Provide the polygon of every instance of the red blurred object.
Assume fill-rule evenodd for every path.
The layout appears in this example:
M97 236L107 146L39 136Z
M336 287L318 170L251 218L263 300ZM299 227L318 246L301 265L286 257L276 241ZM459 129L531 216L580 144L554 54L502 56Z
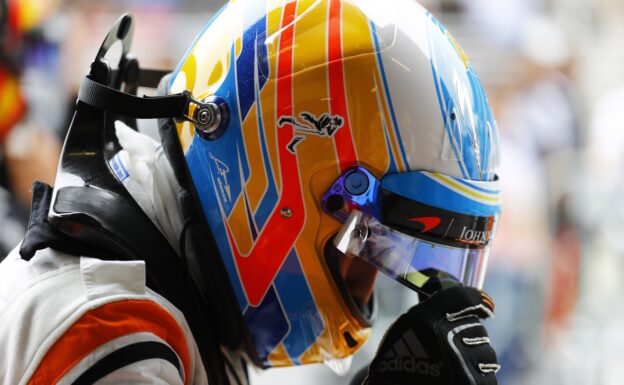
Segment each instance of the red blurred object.
M23 97L19 86L19 82L17 78L4 68L0 67L0 144L4 141L13 126L20 121L26 111L26 103Z

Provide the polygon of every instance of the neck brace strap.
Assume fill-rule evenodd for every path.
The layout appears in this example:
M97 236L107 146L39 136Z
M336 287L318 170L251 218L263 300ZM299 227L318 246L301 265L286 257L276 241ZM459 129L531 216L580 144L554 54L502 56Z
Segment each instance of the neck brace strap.
M192 104L201 104L192 98L190 92L186 91L184 93L167 96L153 97L140 97L129 94L107 86L85 77L81 85L78 96L78 100L92 107L108 112L128 117L139 119L151 119L166 118L191 119L186 117L189 109Z

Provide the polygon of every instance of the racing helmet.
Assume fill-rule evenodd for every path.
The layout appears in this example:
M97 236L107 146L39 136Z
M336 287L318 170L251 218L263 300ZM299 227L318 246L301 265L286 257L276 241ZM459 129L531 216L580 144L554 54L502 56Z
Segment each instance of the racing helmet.
M374 266L415 289L424 290L431 281L482 286L489 244L500 206L495 170L498 165L498 131L482 87L460 46L436 18L414 1L319 0L279 1L238 0L225 6L195 41L169 80L169 93L191 92L196 99L219 104L223 123L201 128L189 121L177 123L178 136L205 215L224 262L258 354L265 366L287 366L347 357L357 350L368 337L370 323L362 304L355 304L342 275L328 262L327 249L337 246L343 253L364 258Z
M205 226L199 242L212 245L214 253L184 256L192 277L200 287L225 278L228 288L205 295L232 297L231 303L246 335L247 353L259 367L277 367L333 361L351 356L368 338L375 311L369 292L378 270L426 296L451 285L482 286L490 247L500 212L498 130L480 81L455 39L434 16L413 0L235 0L222 7L195 40L175 70L160 83L161 97L139 98L126 92L140 84L154 84L155 72L139 71L136 59L124 56L119 65L127 70L110 71L102 57L115 40L123 40L125 56L131 33L128 17L122 18L108 36L80 90L77 111L65 147L93 140L85 126L100 127L110 120L98 111L135 118L158 118L165 148L183 187L187 184ZM110 185L111 180L85 166L72 167L62 162L56 188L71 180L93 187ZM217 317L229 311L225 306L209 310ZM64 178L64 172L75 173L87 169L79 178ZM73 130L82 130L74 142L71 138ZM93 153L82 148L71 155Z

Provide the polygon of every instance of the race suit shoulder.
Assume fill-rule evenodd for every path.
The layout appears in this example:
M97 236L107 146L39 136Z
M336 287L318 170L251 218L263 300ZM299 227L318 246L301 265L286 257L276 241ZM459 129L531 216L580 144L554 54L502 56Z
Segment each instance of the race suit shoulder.
M23 260L16 248L0 265L0 385L61 384L181 384L207 385L206 375L197 347L183 314L168 301L145 286L145 265L143 261L105 261L98 259L70 255L49 248L38 251L31 260Z

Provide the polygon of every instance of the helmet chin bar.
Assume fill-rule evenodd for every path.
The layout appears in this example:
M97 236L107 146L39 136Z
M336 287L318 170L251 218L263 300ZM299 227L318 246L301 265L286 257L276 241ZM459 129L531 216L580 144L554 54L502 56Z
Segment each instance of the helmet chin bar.
M87 79L83 85L63 148L48 217L52 226L73 240L105 250L110 254L109 258L117 260L144 260L146 264L148 286L166 298L184 313L198 345L211 384L229 384L225 368L227 359L222 351L214 322L206 313L205 299L199 293L183 259L178 255L110 170L108 160L121 149L113 129L115 120L122 120L131 127L136 127L136 118L157 118L172 111L178 112L167 116L190 120L184 113L192 108L200 108L204 105L192 99L189 93L160 98L140 98L133 95L140 86L155 87L165 71L140 71L137 60L129 54L133 31L132 18L125 14L116 23L106 37L92 65ZM122 55L114 71L105 57L113 45L119 41L122 45ZM127 103L138 110L127 111Z

